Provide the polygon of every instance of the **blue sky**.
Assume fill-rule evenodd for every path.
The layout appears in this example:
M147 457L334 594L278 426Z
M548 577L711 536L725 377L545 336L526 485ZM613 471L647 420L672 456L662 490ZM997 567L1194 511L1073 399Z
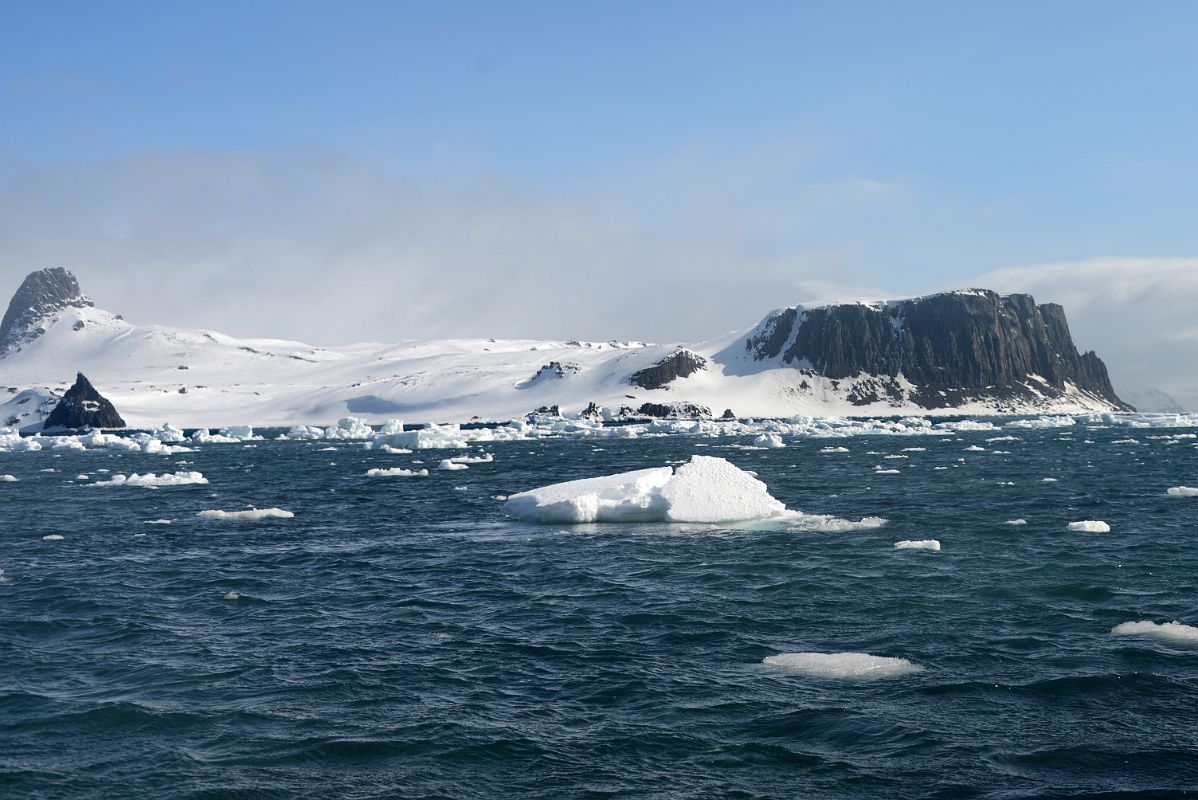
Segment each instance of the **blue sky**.
M1198 252L1197 61L1198 6L1192 3L1016 2L992 3L618 3L183 2L33 3L0 0L0 218L0 279L14 286L29 269L60 262L109 292L103 303L167 321L320 340L476 333L556 336L692 338L751 323L767 310L821 292L883 291L903 295L958 285L996 268L1107 257L1189 256ZM426 310L399 321L387 305L365 301L313 318L320 291L288 290L285 307L263 317L261 303L288 275L309 286L334 274L389 290L415 286L427 294ZM207 309L147 290L147 277L175 273L190 292L232 287L242 300ZM623 293L593 288L601 275L671 293L677 307L647 315ZM504 309L494 311L495 273L539 291L502 293ZM447 278L458 286L482 285L477 297L437 289ZM582 292L593 313L572 309Z

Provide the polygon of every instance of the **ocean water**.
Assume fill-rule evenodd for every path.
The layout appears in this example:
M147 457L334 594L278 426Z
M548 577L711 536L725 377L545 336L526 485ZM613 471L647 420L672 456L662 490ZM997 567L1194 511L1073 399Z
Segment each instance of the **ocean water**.
M101 451L1 453L0 516L0 798L496 798L864 798L1166 797L1198 794L1198 641L1110 633L1126 621L1198 623L1198 498L1167 496L1169 486L1198 486L1198 440L1170 437L1195 431L1078 428L1014 431L1017 441L992 441L994 431L935 437L787 438L783 449L752 450L745 439L534 440L490 444L495 461L423 478L366 478L369 467L433 467L451 451L384 454L353 443L264 442L205 446L174 457ZM881 529L838 531L775 525L531 525L507 519L496 497L552 482L666 464L696 454L721 456L758 475L791 509L850 518L885 516ZM860 653L908 660L916 668L873 680L790 671L762 662L785 653ZM199 470L208 485L92 487L75 476ZM291 510L288 519L210 520L196 512L252 506ZM938 539L941 551L894 549L896 541ZM1109 533L1070 531L1068 522L1105 520Z

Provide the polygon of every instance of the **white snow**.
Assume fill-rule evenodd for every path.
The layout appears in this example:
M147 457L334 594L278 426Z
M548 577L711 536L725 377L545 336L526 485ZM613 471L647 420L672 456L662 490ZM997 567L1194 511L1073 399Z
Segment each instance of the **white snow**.
M928 550L937 551L941 551L941 545L938 540L931 539L927 540L903 540L895 543L893 548L898 549Z
M788 672L821 678L866 680L897 677L921 671L922 667L902 658L876 656L857 652L824 653L814 652L797 652L769 656L762 660L764 664Z
M754 446L774 449L786 447L781 437L776 434L768 433L757 436L753 441Z
M371 477L426 477L430 474L427 469L413 470L397 467L392 468L374 468L370 469L366 472L366 476Z
M1183 486L1177 486L1167 489L1167 493L1169 496L1180 497L1198 497L1198 488Z
M785 515L785 506L769 495L766 485L720 457L693 456L690 462L677 468L662 467L556 484L512 495L505 501L505 512L522 519L543 522L737 522L775 518Z
M1069 530L1074 531L1098 533L1105 533L1111 530L1109 524L1103 521L1087 520L1071 522L1067 526Z
M1198 644L1198 627L1187 625L1174 621L1163 623L1157 623L1150 621L1130 621L1116 625L1112 628L1111 633L1115 635L1139 635L1157 638L1172 642L1191 644Z
M240 511L206 510L198 512L196 516L207 519L228 520L259 520L271 518L291 518L295 516L293 512L277 508L268 508L264 509L253 509Z
M208 484L209 482L200 472L190 471L181 471L173 473L164 473L160 475L152 473L140 474L134 473L128 476L120 474L114 475L108 480L91 483L87 485L96 487L130 486L148 488L196 484Z

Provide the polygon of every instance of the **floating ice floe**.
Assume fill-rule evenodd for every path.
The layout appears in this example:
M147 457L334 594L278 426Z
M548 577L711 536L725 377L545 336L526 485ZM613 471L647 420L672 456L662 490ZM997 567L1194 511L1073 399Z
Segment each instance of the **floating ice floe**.
M42 539L46 541L60 541L64 540L64 536L60 534L49 534L43 536Z
M1111 529L1109 524L1103 521L1086 520L1067 523L1068 530L1073 531L1100 533L1110 532Z
M153 520L147 520L143 522L143 524L150 525L169 525L173 524L172 520L166 519L155 519Z
M850 452L848 448L842 447L823 447L819 452L823 454L844 453Z
M222 520L259 520L271 518L291 518L295 516L293 512L277 508L268 508L264 509L252 509L240 511L208 510L201 511L196 514L199 518Z
M485 453L480 456L460 456L447 459L451 462L461 464L469 464L490 463L494 461L494 456L490 453Z
M240 597L239 593L235 591L229 591L224 595L224 599L230 601L234 601L239 599Z
M786 447L781 437L776 434L768 433L757 436L753 441L754 446L774 449Z
M1187 625L1174 621L1163 623L1157 623L1150 621L1135 621L1118 624L1111 629L1111 633L1115 635L1141 635L1176 642L1191 644L1198 644L1198 627Z
M892 469L887 469L875 468L875 474L881 475L888 474L901 474L900 470L891 468Z
M1178 486L1167 489L1167 495L1175 497L1198 497L1198 488L1183 486Z
M437 469L440 470L452 471L459 470L465 470L469 468L467 464L459 463L449 459L446 459L439 462Z
M369 469L366 473L366 477L426 477L430 474L427 469L413 470L397 467L393 468L375 468Z
M984 452L986 449L977 445L971 445L963 450L967 452Z
M829 653L807 652L797 652L769 656L762 660L764 664L784 671L819 678L866 680L897 677L918 672L924 668L904 658L886 657L854 652Z
M674 469L668 466L555 484L511 495L505 501L504 511L523 520L552 523L624 522L677 522L722 523L783 519L812 527L842 526L877 527L885 522L877 518L867 518L858 523L788 510L782 503L771 496L765 484L721 457L693 456L689 462Z
M1021 518L1006 521L1002 524L1013 526L1022 526L1028 524L1026 520Z
M90 487L102 487L129 486L146 488L198 484L206 484L210 482L199 472L192 471L182 472L166 473L159 475L152 473L140 474L134 473L128 476L120 474L114 475L109 480L90 483Z
M15 482L20 480L14 476L10 474L4 474L0 476L0 482Z
M928 540L903 540L895 543L893 548L898 549L926 550L937 551L941 551L941 543L937 540L932 539Z

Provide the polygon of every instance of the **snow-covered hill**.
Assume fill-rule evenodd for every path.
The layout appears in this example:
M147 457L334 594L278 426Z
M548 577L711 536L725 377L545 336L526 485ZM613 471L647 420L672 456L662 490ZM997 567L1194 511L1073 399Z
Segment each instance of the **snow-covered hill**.
M1067 385L1060 395L1034 392L1018 399L979 398L932 412L911 400L914 388L901 375L886 382L891 392L878 394L874 375L832 379L775 359L754 360L747 345L773 317L747 331L688 346L621 341L599 342L471 339L319 347L291 341L235 338L211 331L133 324L110 312L82 303L48 303L39 318L22 317L28 329L0 360L0 391L8 391L0 408L0 424L33 425L82 370L133 427L153 427L167 421L186 427L216 427L244 422L259 426L328 423L348 414L374 421L398 417L414 423L515 419L541 407L559 406L563 414L577 414L593 403L612 414L641 408L642 404L688 403L706 407L717 417L727 408L740 417L1107 411L1114 407L1109 401Z

